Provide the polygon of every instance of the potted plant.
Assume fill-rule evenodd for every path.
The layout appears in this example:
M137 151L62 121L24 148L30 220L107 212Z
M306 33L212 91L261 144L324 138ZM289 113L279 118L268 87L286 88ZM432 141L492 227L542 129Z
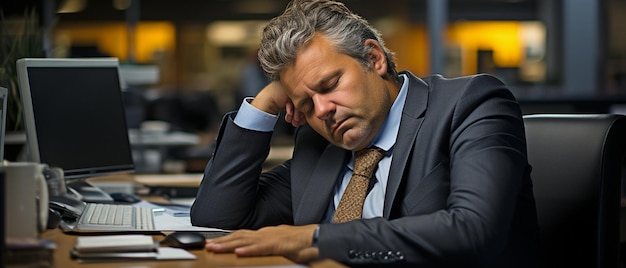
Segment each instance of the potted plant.
M23 19L19 20L7 20L4 16L4 14L0 14L1 23L0 48L0 85L9 89L9 95L6 119L6 131L23 131L22 112L22 108L17 79L16 61L21 58L32 57L44 57L45 53L43 43L44 33L39 25L37 12L31 10L25 12Z
M25 11L23 18L17 19L7 19L1 11L0 14L0 86L7 88L9 92L8 96L6 112L6 125L7 137L5 140L5 158L9 160L14 160L21 149L25 141L21 98L18 86L16 65L16 61L21 58L34 57L44 57L45 54L43 42L44 38L44 30L40 27L38 13L34 9Z

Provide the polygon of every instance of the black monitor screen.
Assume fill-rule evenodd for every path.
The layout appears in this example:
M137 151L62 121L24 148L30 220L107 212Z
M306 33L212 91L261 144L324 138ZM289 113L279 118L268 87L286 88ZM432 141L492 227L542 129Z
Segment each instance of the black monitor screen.
M62 167L66 178L82 178L96 176L108 173L133 170L134 166L129 141L118 71L117 66L73 66L26 66L30 97L32 104L32 119L35 123L30 126L26 117L27 136L29 140L29 146L37 146L35 153L39 158L34 160L55 167ZM28 135L32 130L33 126L36 133L36 145L32 144ZM33 154L33 147L29 152Z

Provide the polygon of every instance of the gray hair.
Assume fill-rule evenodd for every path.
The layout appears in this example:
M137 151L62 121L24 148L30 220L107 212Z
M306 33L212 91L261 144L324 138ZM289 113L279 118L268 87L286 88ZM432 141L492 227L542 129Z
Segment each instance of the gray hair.
M293 63L300 48L306 45L313 37L315 33L320 33L330 40L340 52L355 58L366 68L370 67L367 55L371 52L371 47L363 45L367 39L373 39L383 48L387 62L387 75L390 80L398 82L399 80L395 64L393 60L393 53L387 49L379 31L371 26L366 20L350 11L343 3L327 0L292 0L281 15L273 19L263 29L260 49L258 55L262 68L269 78L275 81L280 79L279 73Z

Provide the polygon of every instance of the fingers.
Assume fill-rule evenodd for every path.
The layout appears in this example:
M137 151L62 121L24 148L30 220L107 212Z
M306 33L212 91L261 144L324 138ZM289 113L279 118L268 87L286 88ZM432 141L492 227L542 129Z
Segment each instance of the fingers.
M222 253L229 252L233 252L239 256L252 256L281 255L298 262L307 262L318 256L319 252L316 248L311 248L312 239L314 231L317 225L297 226L292 226L283 225L279 226L262 228L256 231L244 230L237 231L222 237L206 240L205 248L210 251Z
M301 113L296 112L293 117L292 124L295 127L297 127L305 124L306 122L305 118L304 117Z
M209 240L208 239L205 243L205 249L209 251L221 253L232 252L237 248L236 243L229 243L227 242L219 243Z
M256 233L249 231L238 231L220 238L206 240L205 249L209 251L220 253L233 252L239 256L257 256L272 255L273 251L272 243L268 243Z
M285 121L289 123L291 123L293 122L294 112L295 111L293 103L289 102L287 104L286 102L285 113Z
M253 244L247 246L236 248L234 252L237 256L244 257L257 256L261 256L274 255L273 251L271 246L267 244Z
M303 114L299 112L296 111L294 106L292 102L290 101L286 103L285 108L286 113L285 114L285 121L292 124L295 128L296 127L306 124L306 120Z
M235 249L252 243L251 239L246 237L246 234L251 233L251 231L243 230L239 230L241 231L234 232L228 235L212 239L207 239L205 242L205 249L210 251L223 253L226 252L234 252Z

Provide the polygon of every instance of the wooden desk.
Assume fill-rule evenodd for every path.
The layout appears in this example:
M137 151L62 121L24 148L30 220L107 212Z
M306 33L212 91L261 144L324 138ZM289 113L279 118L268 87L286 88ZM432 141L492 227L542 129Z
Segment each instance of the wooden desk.
M70 252L75 243L76 239L79 235L71 235L63 233L60 229L54 229L43 232L40 237L52 241L56 244L56 249L54 255L54 267L131 267L135 268L142 267L214 267L255 266L265 266L294 265L294 263L283 257L278 256L258 257L238 257L234 254L218 254L202 250L190 250L190 252L197 256L197 260L173 261L140 261L118 262L88 263L82 263L70 258ZM117 175L106 177L94 178L93 182L108 182L131 183L154 186L155 185L184 186L197 187L202 179L202 174L173 174L171 175ZM330 260L325 260L312 263L309 267L347 267ZM154 202L168 202L168 200L157 196L141 196L142 199ZM163 239L164 235L155 235L153 240L157 241Z
M190 252L197 256L197 260L155 261L139 261L117 262L89 263L82 263L70 258L70 250L74 246L77 236L65 234L59 229L45 231L41 234L41 238L47 239L56 243L56 249L54 255L54 267L64 268L69 267L131 267L135 268L140 267L175 267L179 268L192 267L223 267L246 266L265 266L294 265L294 263L285 258L277 256L259 257L238 257L234 254L213 253L203 250L190 250ZM312 263L309 267L346 267L333 261L327 260ZM162 239L163 235L154 235L155 242Z

